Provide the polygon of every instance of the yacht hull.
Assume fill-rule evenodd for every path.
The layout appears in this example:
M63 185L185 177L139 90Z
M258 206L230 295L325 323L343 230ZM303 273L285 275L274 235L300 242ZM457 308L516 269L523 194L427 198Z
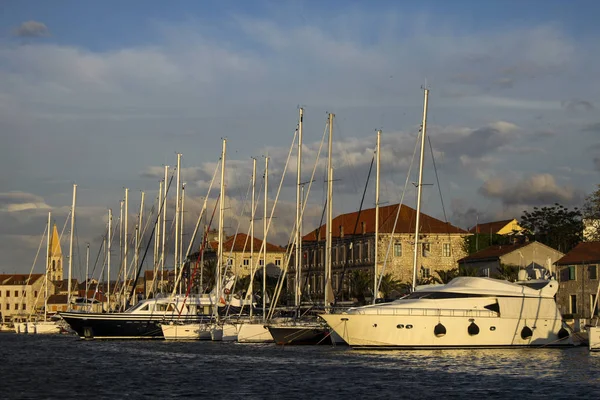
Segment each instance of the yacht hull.
M163 335L165 340L211 340L211 336L210 325L202 323L184 324L177 324L162 324L161 327Z
M268 329L263 322L245 322L239 324L238 329L237 341L240 343L273 343L274 341L273 337Z
M595 326L597 327L589 327L587 328L588 332L588 347L590 351L600 351L600 327Z
M394 315L369 315L331 314L322 316L340 337L351 346L359 348L396 348L419 349L446 348L480 348L573 346L568 333L562 326L562 321L555 319L545 319L537 320L529 319L477 316L468 316L458 317Z
M279 326L269 325L268 329L275 343L279 345L316 345L320 344L327 345L332 345L330 330L326 327L317 325L313 326Z
M129 313L95 313L73 312L62 312L61 316L77 334L80 338L89 339L164 339L161 324L167 324L172 317L170 316L166 317L162 315L137 315ZM190 317L182 317L177 320L183 323L189 323L200 322L200 318Z

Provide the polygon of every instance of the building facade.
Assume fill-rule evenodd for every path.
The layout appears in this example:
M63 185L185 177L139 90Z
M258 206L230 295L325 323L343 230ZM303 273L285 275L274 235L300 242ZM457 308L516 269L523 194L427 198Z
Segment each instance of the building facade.
M587 319L598 315L598 305L594 308L599 285L600 247L600 241L595 241L591 242L583 242L579 244L556 262L557 273L559 284L559 289L557 295L557 304L563 316L572 318Z
M352 275L356 270L372 281L369 295L372 299L374 287L374 273L378 276L389 274L394 279L410 285L413 279L415 244L415 229L416 211L408 206L398 204L380 208L378 247L377 261L375 258L375 208L337 216L332 222L332 288L338 300L343 301L352 299ZM418 281L426 280L434 276L435 271L446 271L457 267L457 260L466 255L463 244L469 233L450 224L421 213L421 226L418 243L416 268ZM299 286L305 300L323 299L325 287L325 236L326 226L323 225L303 237L302 245L301 280ZM295 256L291 256L288 277L288 293L293 293L296 287L295 276Z
M43 274L12 274L8 275L0 275L0 312L3 322L22 321L29 319L31 315L43 313L46 293L44 283L45 279ZM48 294L52 294L54 290L53 282L48 281Z

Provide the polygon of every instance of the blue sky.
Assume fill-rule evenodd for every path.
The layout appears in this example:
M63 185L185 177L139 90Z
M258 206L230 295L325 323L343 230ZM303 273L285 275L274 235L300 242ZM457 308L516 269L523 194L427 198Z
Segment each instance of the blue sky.
M335 213L355 211L372 155L376 128L383 129L383 202L399 202L404 186L422 112L422 84L426 81L431 89L428 128L436 159L446 214L452 223L467 228L480 221L519 217L525 209L556 202L572 207L579 206L600 180L600 121L598 115L600 84L597 77L600 4L592 1L425 1L414 2L360 1L172 1L55 1L4 1L0 6L0 165L5 172L0 176L0 272L27 271L31 265L49 209L61 226L69 210L72 182L79 185L77 229L80 243L90 242L97 247L103 232L108 207L117 213L124 186L132 190L132 210L138 208L140 190L155 198L163 164L174 165L176 151L183 153L183 180L188 182L188 224L195 219L220 152L222 136L228 138L229 233L249 222L242 211L252 157L271 156L273 199L297 121L298 105L306 107L304 175L308 178L328 112L336 112L334 165L336 169ZM293 221L294 165L284 186L271 237L273 242L285 244ZM423 211L437 217L444 215L436 186L427 186ZM306 229L318 223L322 202L321 186L311 196ZM430 153L426 162L425 183L436 183ZM406 204L414 204L414 193L408 190Z

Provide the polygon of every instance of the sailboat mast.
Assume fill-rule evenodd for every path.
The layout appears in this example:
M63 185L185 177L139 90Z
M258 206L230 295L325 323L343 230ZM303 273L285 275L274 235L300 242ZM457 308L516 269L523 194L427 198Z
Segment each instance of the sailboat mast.
M268 195L268 172L269 158L267 155L265 158L265 182L264 186L265 190L264 195L264 206L263 229L263 247L264 251L263 260L263 285L262 289L263 317L263 321L266 321L266 275L267 253L267 217Z
M421 148L420 153L419 176L417 186L417 203L416 216L415 239L413 266L413 273L412 290L415 290L417 278L417 268L419 245L420 214L421 207L422 185L422 179L424 160L424 155L426 135L426 126L427 116L428 98L429 90L425 88L424 91L424 97L423 118L421 130Z
M328 150L327 177L327 212L326 233L325 256L325 283L324 304L326 309L329 309L331 300L333 296L331 280L331 258L332 236L332 206L333 186L332 149L332 140L333 128L334 114L330 113L329 116L329 127Z
M221 297L221 273L223 258L223 243L224 239L223 235L224 221L225 180L226 151L226 139L223 139L222 146L221 169L220 195L219 204L219 220L218 243L218 255L216 279L216 290L217 302L219 302Z
M153 270L155 275L157 271L157 267L159 264L159 252L161 233L161 217L162 216L158 215L155 225L155 230L156 234L154 236L154 263L153 261L154 266ZM162 180L159 184L159 191L157 201L157 213L160 213L161 207L163 207L162 202L162 197L163 183ZM156 283L156 276L155 278L154 278Z
M180 221L180 240L179 251L180 269L183 269L185 262L182 251L183 247L183 243L184 221L184 211L185 189L185 182L183 182L181 190L181 198ZM182 293L182 280L180 280L179 285L179 292Z
M107 287L106 291L107 301L107 307L110 311L110 290L111 268L111 260L112 238L112 209L108 208L108 243L107 248L108 246L107 267Z
M168 178L168 170L169 166L165 164L164 169L164 179L163 184L164 190L162 207L163 211L163 224L162 222L161 248L161 291L164 290L164 276L165 256L166 234L166 226L167 210Z
M174 261L174 266L175 278L177 282L179 266L179 245L180 217L180 182L181 176L180 172L181 162L181 153L177 153L177 162L176 193L176 199L175 222L175 238Z
M73 184L73 195L71 211L71 221L70 240L69 255L68 278L68 286L67 291L68 289L67 301L69 310L71 306L71 301L72 281L71 283L72 275L73 251L74 232L75 224L75 212L76 200L77 184Z
M250 269L251 267L250 276L250 288L248 289L250 302L250 318L253 314L253 290L254 268L254 231L255 209L255 195L256 173L256 158L253 157L252 180L252 188L251 209L250 232L251 239L250 244Z
M302 209L301 190L301 172L302 160L303 116L303 108L299 108L298 136L298 146L297 169L297 180L296 203L296 232L295 273L295 306L298 307L301 301L300 294L301 266L302 265L301 260L302 255L301 244L301 213Z
M380 183L380 142L381 130L377 130L376 153L376 177L375 200L375 229L374 252L374 277L373 300L374 305L377 298L378 290L378 248L379 226L379 197L380 191L379 187Z
M44 321L48 320L47 319L47 311L48 289L48 275L50 271L50 267L51 263L50 259L51 253L51 212L49 212L48 217L47 230L48 228L47 237L47 247L46 268L45 279L44 283L45 287L45 291L44 298L45 296L44 307Z
M127 282L128 250L129 246L128 239L128 197L129 189L125 188L124 213L124 232L123 236L124 250L124 260L123 269L124 273L123 278L123 308L126 308L127 301L126 296L127 291L128 293Z
M134 266L134 270L138 267L140 247L141 243L141 235L143 224L143 213L145 196L145 192L141 191L141 197L140 208L138 218L138 222L136 234L136 246L135 251L136 261Z

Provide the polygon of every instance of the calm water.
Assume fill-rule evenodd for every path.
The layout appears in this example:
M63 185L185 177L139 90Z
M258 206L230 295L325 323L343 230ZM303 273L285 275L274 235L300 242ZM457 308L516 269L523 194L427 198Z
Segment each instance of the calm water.
M567 399L600 398L600 353L588 353L587 348L531 350L358 351L343 347L280 347L273 345L244 345L235 343L143 341L84 341L71 336L36 336L0 334L0 398L7 399L144 398L272 398L369 398L373 399L458 398L563 398Z

